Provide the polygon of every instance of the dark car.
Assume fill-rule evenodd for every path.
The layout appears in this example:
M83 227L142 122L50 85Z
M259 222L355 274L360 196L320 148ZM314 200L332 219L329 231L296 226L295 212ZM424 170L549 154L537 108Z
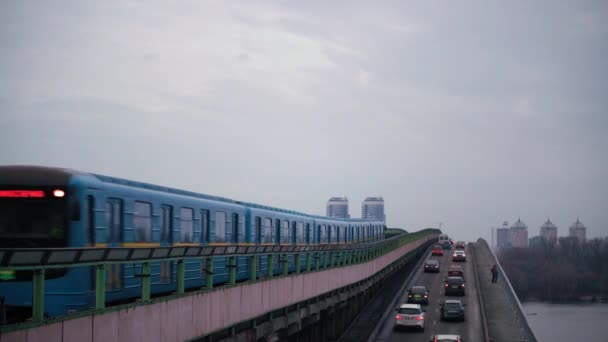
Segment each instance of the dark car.
M445 280L444 287L445 295L459 295L464 296L465 294L465 283L463 278L459 277L449 277Z
M415 303L428 304L428 299L429 293L426 288L425 286L413 286L413 287L409 289L408 294L407 302L410 303Z
M458 321L465 321L465 309L464 311L465 304L463 304L461 300L454 300L446 299L441 305L440 319L443 321L453 320Z
M435 259L431 259L427 260L424 266L424 272L432 272L436 273L440 272L440 265L439 260Z
M457 264L453 264L449 266L448 275L448 277L460 277L464 279L464 270L462 266Z
M443 256L444 254L443 249L441 245L435 245L432 250L432 256Z
M443 241L442 244L442 248L445 249L450 250L452 246L450 242L448 241Z
M457 243L456 241L455 248L458 249L465 249L465 242L463 241L458 241Z

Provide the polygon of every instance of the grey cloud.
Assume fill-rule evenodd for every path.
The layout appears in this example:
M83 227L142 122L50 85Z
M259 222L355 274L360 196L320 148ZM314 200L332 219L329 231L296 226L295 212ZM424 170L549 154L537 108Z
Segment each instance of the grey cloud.
M417 229L442 221L447 232L469 240L490 236L490 226L522 216L533 234L549 215L563 234L578 215L594 236L604 235L608 217L602 205L608 192L606 181L608 148L605 85L608 56L608 9L602 0L560 4L553 1L513 2L464 1L457 4L386 2L381 5L362 2L242 2L207 5L194 1L168 6L162 3L86 2L62 3L1 2L0 19L6 27L0 33L0 125L6 133L0 137L1 144L12 147L0 152L0 163L28 163L66 166L321 214L328 196L347 194L351 202L351 213L359 214L361 200L368 195L384 195L389 225Z

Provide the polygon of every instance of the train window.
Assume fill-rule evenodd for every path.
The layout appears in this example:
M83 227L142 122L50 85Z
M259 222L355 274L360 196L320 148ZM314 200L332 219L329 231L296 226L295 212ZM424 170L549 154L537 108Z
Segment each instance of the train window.
M180 232L181 242L193 242L193 225L194 227L193 214L194 212L192 208L186 208L182 207L180 210L180 219L179 217L180 225Z
M133 222L134 236L133 235L134 242L146 242L151 241L152 221L152 213L151 204L146 202L135 201L134 204Z
M209 242L210 225L210 221L209 210L203 209L201 211L201 243L205 244Z
M289 243L290 241L289 226L289 222L285 220L283 220L281 226L281 231L280 235L281 239L281 243Z
M168 243L172 243L172 206L162 205L161 208L161 213L160 236L160 242L165 244Z
M215 242L225 242L226 236L226 213L224 212L216 212L215 219Z
M239 216L237 213L233 213L232 216L232 224L231 235L232 233L231 241L234 243L238 243L239 241Z
M297 223L296 236L296 242L299 243L304 243L304 223L300 222Z
M255 217L255 236L254 241L256 244L260 244L261 243L262 235L262 222L261 217Z
M108 230L107 235L107 243L118 243L121 241L122 213L122 202L120 199L112 198L108 198L106 202L106 225Z
M88 222L87 220L88 226L87 232L88 238L88 243L92 246L96 245L95 244L95 199L92 195L88 195L90 196L87 196L87 204Z
M273 242L272 233L272 221L270 218L266 218L264 221L264 225L263 240L264 243L271 243Z

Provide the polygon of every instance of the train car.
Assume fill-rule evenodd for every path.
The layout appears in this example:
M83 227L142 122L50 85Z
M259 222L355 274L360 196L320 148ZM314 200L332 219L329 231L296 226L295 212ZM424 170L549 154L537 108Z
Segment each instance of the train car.
M144 183L67 169L35 166L0 166L0 248L121 247L151 247L207 245L288 245L362 243L382 238L382 222L357 219L348 220L314 216L292 211ZM94 306L95 271L90 267L47 270L45 286L45 314L54 317L74 311L89 309ZM106 275L106 299L108 303L128 301L141 295L141 264L109 265ZM4 296L6 308L21 311L31 310L32 280L31 272L15 271L10 281L0 282L0 296ZM167 261L151 263L151 292L153 296L176 291L176 263ZM187 261L185 266L186 276L185 288L202 288L206 283L206 274L202 261ZM267 257L260 257L257 269L260 277L281 273L285 261L290 271L295 269L295 259L281 260L277 257L270 266ZM227 257L215 257L214 262L214 284L228 283ZM237 257L237 280L249 280L249 257Z

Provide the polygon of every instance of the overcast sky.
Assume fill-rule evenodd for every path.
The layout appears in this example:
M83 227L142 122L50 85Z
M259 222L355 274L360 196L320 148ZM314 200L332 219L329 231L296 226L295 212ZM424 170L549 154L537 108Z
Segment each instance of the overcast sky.
M578 216L588 228L588 236L608 236L608 1L595 1L353 1L38 1L2 0L0 8L0 164L31 164L67 167L323 215L328 197L347 195L352 216L359 217L364 197L382 195L385 200L388 226L414 230L443 223L444 230L458 239L490 238L490 228L520 217L529 227L531 236L537 235L541 224L550 216L563 236Z

